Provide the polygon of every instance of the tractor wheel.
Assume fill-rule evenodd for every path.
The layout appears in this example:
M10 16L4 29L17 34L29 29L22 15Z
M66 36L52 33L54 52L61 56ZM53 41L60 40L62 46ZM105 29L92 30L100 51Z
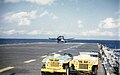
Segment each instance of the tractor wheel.
M97 67L94 67L94 75L97 75Z
M45 72L41 72L41 75L46 75L46 73Z
M65 66L65 69L69 68L69 65L67 63Z
M72 63L71 69L74 70L75 70L75 67Z
M83 75L90 75L92 74L86 73Z

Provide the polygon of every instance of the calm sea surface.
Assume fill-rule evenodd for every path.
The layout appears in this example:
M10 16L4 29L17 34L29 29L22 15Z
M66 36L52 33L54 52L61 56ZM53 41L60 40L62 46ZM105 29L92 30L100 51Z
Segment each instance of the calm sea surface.
M76 39L78 40L73 39L75 40L68 40L68 42L72 42L83 43L100 43L110 48L115 49L120 49L120 40L82 40ZM55 40L43 39L2 39L4 38L0 39L0 45L9 44L17 44L28 43L32 43L45 42L57 42Z

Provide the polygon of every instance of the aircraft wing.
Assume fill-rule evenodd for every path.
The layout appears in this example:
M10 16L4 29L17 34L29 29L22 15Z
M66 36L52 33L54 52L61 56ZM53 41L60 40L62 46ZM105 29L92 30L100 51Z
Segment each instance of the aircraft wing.
M57 40L57 38L48 38L51 40Z
M57 38L48 38L51 40L57 40ZM67 40L73 40L75 38L67 38L69 39L64 39Z
M67 40L73 40L75 38L67 38L69 39L64 39Z

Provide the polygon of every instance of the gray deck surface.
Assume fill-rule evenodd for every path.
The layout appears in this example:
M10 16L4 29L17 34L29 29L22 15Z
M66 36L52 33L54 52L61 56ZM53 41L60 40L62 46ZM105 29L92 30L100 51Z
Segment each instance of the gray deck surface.
M40 43L36 44L16 45L0 46L0 71L4 69L5 68L10 67L8 66L14 67L14 68L1 72L0 75L13 75L11 74L16 75L41 75L40 71L42 63L41 62L41 61L45 55L52 53L59 53L61 54L66 53L70 53L74 55L78 55L80 51L99 51L99 49L97 45L98 44L87 44L71 43L62 44L52 43ZM105 75L104 70L102 66L102 64L98 72L98 75Z

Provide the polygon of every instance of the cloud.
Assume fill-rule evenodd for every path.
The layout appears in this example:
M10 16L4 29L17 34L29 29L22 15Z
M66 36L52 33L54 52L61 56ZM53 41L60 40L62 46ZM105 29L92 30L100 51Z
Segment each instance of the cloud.
M1 0L0 2L9 3L16 3L21 1L19 0Z
M10 35L8 36L13 35L24 35L29 36L27 35L32 36L46 35L49 36L56 36L61 35L73 37L113 37L117 36L118 38L119 34L118 36L116 32L116 34L112 32L108 31L102 31L99 29L94 29L80 32L67 32L61 31L63 32L59 31L47 31L33 30L30 31L26 30L18 30L13 29L9 30L0 32L4 35Z
M40 14L40 18L41 17L47 16L50 17L54 20L56 20L60 18L51 12L49 12L45 10L46 11L44 11Z
M100 28L104 28L107 29L120 27L120 23L119 20L116 20L112 18L106 18L106 19L100 22L99 26Z
M33 31L26 33L29 35L36 35L41 34L41 32L37 30L33 30Z
M89 30L81 33L82 36L108 36L112 37L116 35L112 32L108 31L100 31L100 29L92 29L94 30Z
M81 20L78 20L77 23L78 27L81 28L83 27L83 25Z
M9 23L16 23L18 25L23 26L27 26L31 25L32 21L37 18L42 18L42 17L46 16L52 18L50 19L56 20L60 18L51 12L46 11L46 10L41 13L39 13L40 14L39 17L38 17L38 12L35 10L33 10L29 12L24 11L18 12L10 12L6 14L2 17L5 17L3 18L5 22L6 24L6 22Z
M56 1L54 0L4 0L0 1L0 2L9 3L14 3L23 2L27 2L39 4L44 5L50 5L54 3Z
M32 31L25 33L28 35L34 36L35 35L54 35L55 33L51 31L44 31L36 30L32 30Z
M18 30L13 29L5 31L4 31L1 33L9 35L20 34L25 34L27 32L24 30Z
M49 15L51 16L53 20L57 20L59 17L52 13Z
M89 37L93 36L91 37L95 36L93 37L101 36L105 36L109 37L107 36L112 37L114 36L117 35L112 32L108 31L102 31L99 29L92 29L94 30L83 31L78 33L76 32L67 32L61 31L63 32L59 31L44 31L34 30L26 34L31 35L42 35L40 34L45 35L51 35L55 36L60 35L72 36L76 37L74 36L80 36L78 37L83 36L85 37Z
M45 10L46 11L43 11L40 15L40 17L42 17L46 15L49 15L49 12Z
M10 35L17 33L16 32L13 28L12 30L4 31L3 33Z
M9 13L4 16L4 20L10 23L17 23L19 25L31 25L31 21L36 18L36 15L37 11L26 12L22 11L23 12L19 12L15 13L16 12Z
M25 0L28 2L35 3L43 5L50 5L56 0Z

